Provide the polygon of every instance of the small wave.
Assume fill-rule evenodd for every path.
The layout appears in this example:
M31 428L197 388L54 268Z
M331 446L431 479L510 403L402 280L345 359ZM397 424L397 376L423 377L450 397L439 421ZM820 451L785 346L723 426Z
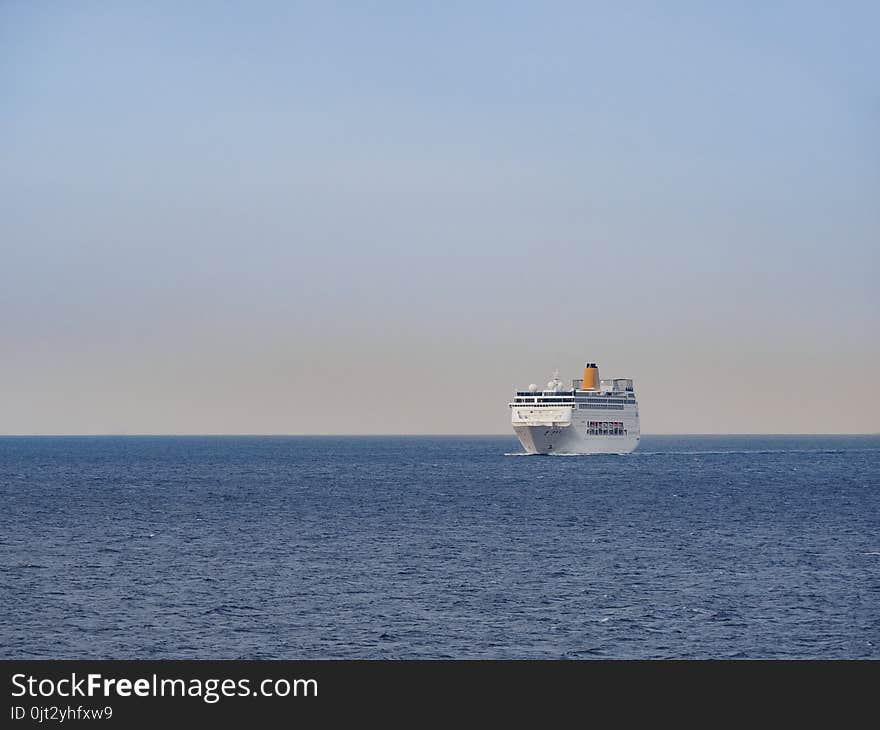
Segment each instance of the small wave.
M246 605L223 604L209 609L203 612L203 615L208 615L217 614L235 616L245 616L253 612L260 611L257 607Z
M569 657L579 657L584 655L597 656L602 656L606 654L606 650L600 647L592 647L588 648L580 649L565 652L564 656Z

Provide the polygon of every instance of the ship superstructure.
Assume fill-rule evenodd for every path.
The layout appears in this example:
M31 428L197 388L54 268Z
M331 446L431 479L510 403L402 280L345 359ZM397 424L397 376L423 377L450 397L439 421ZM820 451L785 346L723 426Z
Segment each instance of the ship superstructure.
M566 453L577 454L602 453L629 453L637 447L640 440L639 415L632 378L600 379L597 363L587 362L582 379L572 379L570 388L566 388L556 372L544 390L532 383L526 391L518 391L509 405L513 429L526 452L533 454Z

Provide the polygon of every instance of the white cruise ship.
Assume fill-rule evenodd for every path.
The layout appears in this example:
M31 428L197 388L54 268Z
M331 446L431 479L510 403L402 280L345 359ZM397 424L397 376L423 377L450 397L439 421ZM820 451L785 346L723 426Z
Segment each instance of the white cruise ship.
M638 446L640 439L639 416L632 379L620 378L600 380L596 363L586 363L583 379L572 380L570 389L566 389L556 373L543 391L533 384L525 391L517 392L513 401L509 404L513 429L526 452L532 454L560 453L565 454L619 454L632 452Z

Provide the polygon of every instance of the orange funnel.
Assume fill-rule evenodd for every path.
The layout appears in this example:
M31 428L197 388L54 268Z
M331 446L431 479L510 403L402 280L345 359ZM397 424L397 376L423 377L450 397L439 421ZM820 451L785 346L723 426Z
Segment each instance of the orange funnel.
M598 390L600 382L598 369L596 363L586 363L584 370L583 382L581 387L585 390Z

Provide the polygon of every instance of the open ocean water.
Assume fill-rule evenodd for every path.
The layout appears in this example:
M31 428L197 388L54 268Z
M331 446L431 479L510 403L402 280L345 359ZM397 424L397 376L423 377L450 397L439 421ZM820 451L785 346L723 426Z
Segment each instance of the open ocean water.
M0 658L16 658L880 658L880 437L645 437L639 450L629 456L519 457L514 437L0 437Z

